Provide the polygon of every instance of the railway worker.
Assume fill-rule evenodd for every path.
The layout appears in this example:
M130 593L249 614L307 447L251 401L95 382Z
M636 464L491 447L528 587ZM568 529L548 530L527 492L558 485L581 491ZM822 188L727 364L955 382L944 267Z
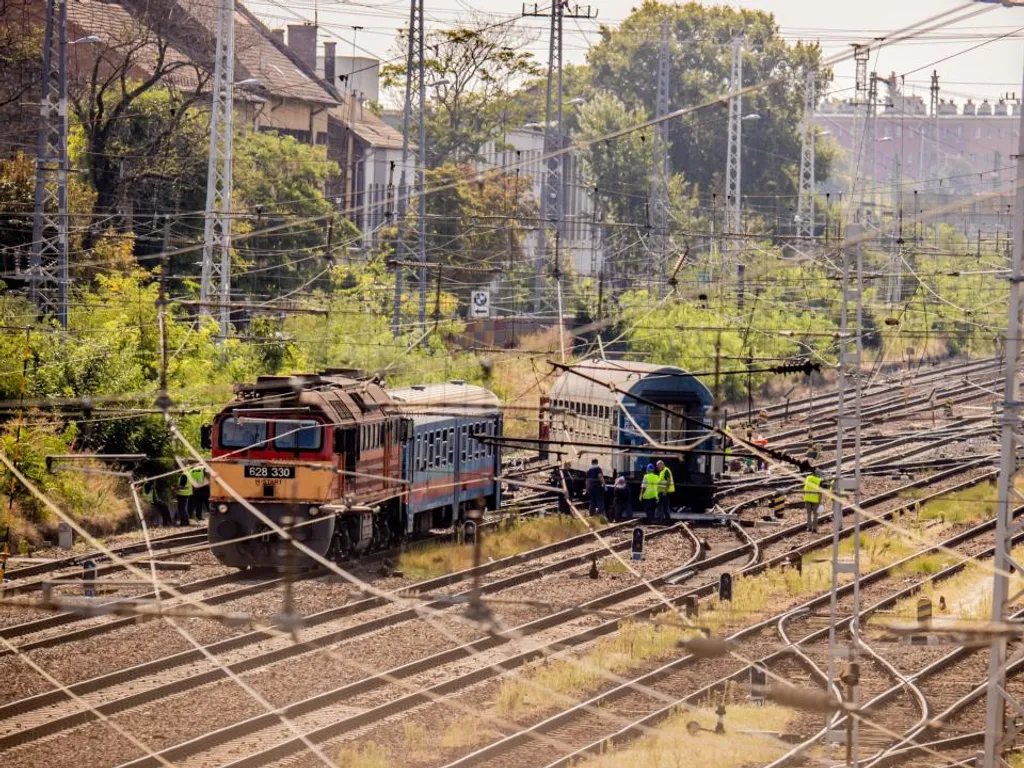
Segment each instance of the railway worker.
M642 480L640 498L647 522L653 522L656 518L659 499L659 494L660 478L655 472L655 464L648 464L646 467L646 472Z
M605 477L599 465L599 459L593 458L591 464L586 473L586 489L588 498L589 512L590 516L599 515L605 514Z
M816 533L818 529L818 516L820 508L821 498L821 490L822 478L817 475L817 471L813 467L805 480L803 490L805 507L807 518L807 531Z
M674 479L671 469L667 467L662 459L656 462L656 468L659 480L659 512L663 522L667 524L671 522L671 494L675 492Z
M175 488L178 518L178 525L182 527L187 527L190 525L189 516L190 499L193 494L192 480L187 469L182 468L179 472L175 481Z
M204 510L208 515L209 511L210 484L204 467L200 465L192 468L189 472L193 490L189 505L190 509L190 514L195 517L196 521L199 522L203 519Z
M166 502L159 496L156 484L153 480L146 480L141 487L141 497L146 507L145 511L148 517L155 522L159 517L159 524L166 527L172 526L172 522L169 508Z
M615 479L612 491L613 495L613 521L617 522L626 520L632 518L632 510L631 499L625 474L620 473Z

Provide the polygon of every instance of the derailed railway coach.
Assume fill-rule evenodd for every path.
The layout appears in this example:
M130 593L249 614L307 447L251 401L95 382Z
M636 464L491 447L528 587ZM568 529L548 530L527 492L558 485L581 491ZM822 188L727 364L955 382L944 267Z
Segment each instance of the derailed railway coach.
M293 536L318 555L334 561L382 548L448 523L470 504L498 504L500 455L495 447L488 456L480 455L478 435L501 435L500 401L486 390L458 383L391 391L353 371L279 377L260 377L256 383L236 386L236 398L217 415L203 437L218 476L211 481L209 540L213 554L224 564L236 568L276 566L288 561L300 567L314 565L312 557L284 545L269 523L288 528ZM436 414L450 412L454 419L438 421ZM484 405L469 406L465 401L467 397ZM472 434L472 443L458 440Z
M541 446L547 446L548 455L567 468L573 492L583 491L583 477L595 457L604 471L623 476L637 494L647 464L662 460L672 471L675 488L670 502L673 510L700 513L712 508L715 485L722 472L721 440L707 426L713 401L711 391L696 378L677 367L619 360L587 360L560 374L541 404Z

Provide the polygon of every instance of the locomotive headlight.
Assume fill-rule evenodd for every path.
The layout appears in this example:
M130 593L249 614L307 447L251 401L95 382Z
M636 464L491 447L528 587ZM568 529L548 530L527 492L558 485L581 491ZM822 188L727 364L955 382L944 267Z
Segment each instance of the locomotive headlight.
M311 517L316 516L320 513L320 508L314 505L309 507L307 511Z
M228 505L225 503L219 503L216 508L217 512L222 513L226 513L228 510Z

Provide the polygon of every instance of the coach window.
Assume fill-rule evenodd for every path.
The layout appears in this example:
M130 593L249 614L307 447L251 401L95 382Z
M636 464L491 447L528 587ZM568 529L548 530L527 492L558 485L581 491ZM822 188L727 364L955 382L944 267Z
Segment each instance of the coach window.
M461 462L464 463L467 461L467 426L463 424L460 428L460 446Z
M446 461L448 466L454 466L454 428L449 428L446 432L445 447Z

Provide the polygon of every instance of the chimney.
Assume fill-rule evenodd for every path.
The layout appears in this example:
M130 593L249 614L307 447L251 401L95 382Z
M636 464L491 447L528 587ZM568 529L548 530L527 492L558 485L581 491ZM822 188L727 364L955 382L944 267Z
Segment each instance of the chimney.
M283 46L285 45L285 30L280 28L276 28L271 30L271 36L279 43Z
M309 69L315 72L316 68L316 42L318 30L317 26L310 24L288 24L288 46Z
M323 74L324 80L328 86L340 87L336 79L336 42L330 41L324 43L324 63Z

